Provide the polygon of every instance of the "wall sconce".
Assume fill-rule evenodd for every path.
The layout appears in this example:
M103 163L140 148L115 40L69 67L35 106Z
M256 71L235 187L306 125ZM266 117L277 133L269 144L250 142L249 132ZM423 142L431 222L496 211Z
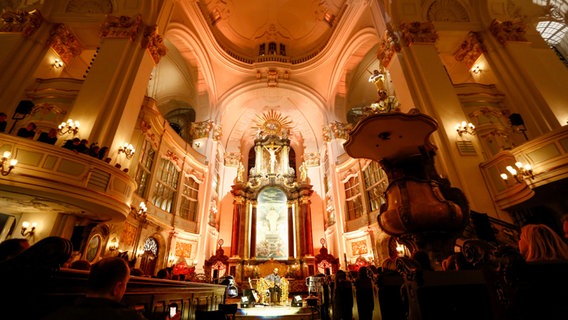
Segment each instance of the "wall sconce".
M196 148L200 148L201 147L201 143L200 142L196 142L194 143L195 147Z
M475 134L475 126L470 122L462 121L461 123L457 124L456 129L456 130L460 137L461 136L464 134L468 134L473 135Z
M59 69L63 67L63 62L61 60L57 59L56 58L52 64L52 67L55 69Z
M124 143L124 145L119 147L118 151L119 155L120 153L124 153L127 159L131 159L133 156L135 152L135 150L132 144L126 143Z
M116 237L114 237L110 240L108 249L112 252L118 249L118 241Z
M10 159L11 155L11 152L7 151L5 151L1 159L0 164L0 172L2 176L6 176L10 173L17 163L18 161L15 159Z
M24 221L22 224L21 231L21 235L25 237L33 237L37 225L35 222L30 225L31 224L27 221ZM31 225L31 229L30 227Z
M139 215L144 216L146 215L147 211L147 207L144 202L140 202L138 212Z
M484 70L478 65L474 65L476 66L472 67L471 71L472 73L477 75L481 73Z
M67 122L63 122L58 126L59 134L64 135L68 133L72 133L74 137L77 134L79 130L79 122L77 121L73 121L72 119L68 119Z
M508 171L511 176L515 178L517 182L521 182L523 179L527 178L534 179L532 168L529 164L524 164L524 165L520 162L516 162L515 165L516 169L512 166L506 166L506 170ZM503 180L507 181L509 176L505 173L501 173L500 176Z

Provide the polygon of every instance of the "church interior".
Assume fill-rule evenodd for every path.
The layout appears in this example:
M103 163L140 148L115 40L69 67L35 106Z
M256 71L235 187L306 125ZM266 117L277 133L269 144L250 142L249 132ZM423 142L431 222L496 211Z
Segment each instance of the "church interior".
M122 256L145 277L155 278L159 270L169 268L179 280L218 283L230 276L239 288L263 288L262 279L276 268L287 282L285 296L309 292L307 279L319 274L330 276L339 270L356 271L362 266L382 267L393 258L411 256L418 250L427 252L434 270L442 270L442 261L452 253L465 251L473 238L497 245L517 246L520 228L527 223L543 223L562 234L561 217L568 212L568 35L568 2L564 0L396 0L193 0L21 0L0 2L0 112L5 114L5 129L0 134L0 241L21 237L33 244L55 235L72 243L68 263L82 259L92 264L105 257ZM41 140L51 130L58 133L54 143ZM36 130L28 136L19 134L32 124ZM71 145L73 139L82 140L84 151Z

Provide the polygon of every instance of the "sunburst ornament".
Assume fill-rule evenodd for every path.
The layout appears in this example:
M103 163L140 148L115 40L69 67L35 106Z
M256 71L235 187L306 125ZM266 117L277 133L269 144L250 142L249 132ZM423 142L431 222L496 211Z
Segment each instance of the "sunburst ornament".
M292 122L287 116L283 116L281 113L274 110L270 110L262 114L261 116L257 115L257 124L256 129L260 131L262 134L269 135L279 135L284 131L288 131Z

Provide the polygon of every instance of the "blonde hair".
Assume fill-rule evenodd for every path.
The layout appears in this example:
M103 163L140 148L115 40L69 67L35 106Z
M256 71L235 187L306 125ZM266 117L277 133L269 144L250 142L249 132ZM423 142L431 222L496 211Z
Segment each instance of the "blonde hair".
M551 228L543 224L529 224L521 227L520 241L525 242L525 247L521 253L527 262L538 261L568 260L568 245Z

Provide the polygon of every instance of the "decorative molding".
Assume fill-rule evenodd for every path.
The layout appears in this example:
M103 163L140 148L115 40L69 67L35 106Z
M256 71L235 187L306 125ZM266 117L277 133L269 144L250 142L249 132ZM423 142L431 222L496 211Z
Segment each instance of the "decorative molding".
M311 167L315 167L320 165L320 154L316 152L308 152L304 154L304 158L306 166Z
M415 43L435 43L438 38L438 35L432 22L422 22L417 21L409 23L402 23L399 28L402 33L402 37L408 47Z
M464 62L468 68L471 68L475 62L486 50L480 35L476 32L469 32L465 40L461 44L459 48L454 52L454 57L457 61Z
M77 38L70 31L65 24L56 24L50 32L50 37L48 41L48 45L56 52L64 63L69 64L73 57L79 56L82 52L82 48Z
M214 141L220 141L222 137L222 125L220 124L214 124L213 133L213 137L212 137Z
M133 42L139 32L142 21L141 14L133 17L123 16L118 17L109 15L104 22L101 27L100 34L101 38L128 38Z
M337 121L333 121L335 122L330 123L329 127L331 131L333 134L333 138L339 139L343 139L347 140L349 136L349 132L352 128L352 124L350 123L344 123Z
M182 171L183 161L176 153L170 150L167 150L165 154L164 153L163 158L168 160L172 162L178 171Z
M32 35L41 25L43 21L43 18L39 10L35 10L28 12L20 10L4 10L0 15L0 32L21 32L24 37L28 37Z
M112 14L113 10L112 0L70 0L64 12L68 13L91 14Z
M241 156L241 154L237 152L226 152L224 155L224 165L228 167L238 167L240 162Z
M394 33L390 24L387 24L387 28L383 34L383 38L380 42L378 51L377 52L377 58L381 63L382 66L387 67L394 56L395 52L400 52L401 48L399 39L395 33Z
M198 122L194 122L191 124L190 133L193 139L207 138L215 123L211 120L206 120L204 121Z
M161 58L166 55L167 49L163 42L163 38L157 33L157 26L147 26L144 30L143 38L141 44L142 49L147 49L152 57L155 64L158 64Z
M520 41L522 42L527 41L526 36L526 29L527 27L525 22L519 19L515 20L500 21L494 18L489 28L490 31L497 40L497 41L503 45L505 45L507 41Z

